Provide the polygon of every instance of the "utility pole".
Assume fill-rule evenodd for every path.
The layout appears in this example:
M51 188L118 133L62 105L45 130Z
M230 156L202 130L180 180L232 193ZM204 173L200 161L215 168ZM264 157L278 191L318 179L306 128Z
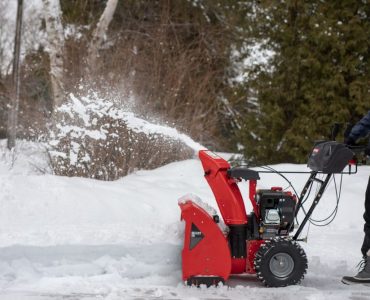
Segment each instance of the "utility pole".
M18 0L17 16L16 23L16 28L14 44L13 70L12 79L12 89L11 104L9 112L8 121L8 141L7 145L9 149L14 148L16 139L18 118L19 99L20 89L20 60L21 38L22 27L23 11L23 0Z

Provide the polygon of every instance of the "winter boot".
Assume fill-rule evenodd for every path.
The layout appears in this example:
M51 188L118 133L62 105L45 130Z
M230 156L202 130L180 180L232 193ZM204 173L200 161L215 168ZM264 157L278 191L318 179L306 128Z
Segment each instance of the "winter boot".
M359 264L359 268L360 270L358 274L352 277L348 276L344 276L342 279L342 283L350 285L351 284L370 284L370 252L369 250L367 254Z

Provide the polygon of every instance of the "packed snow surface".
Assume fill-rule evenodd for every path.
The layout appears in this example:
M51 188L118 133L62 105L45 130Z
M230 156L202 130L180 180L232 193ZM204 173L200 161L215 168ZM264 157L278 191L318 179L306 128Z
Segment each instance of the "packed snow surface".
M365 190L370 172L370 167L360 167L358 174L343 177L343 190L338 215L333 223L324 228L309 226L308 243L301 243L308 255L309 266L308 273L300 285L283 288L264 288L254 276L232 277L226 286L215 288L191 288L184 286L181 280L181 256L183 225L180 220L179 198L188 193L194 193L204 202L218 210L211 191L204 178L201 163L196 159L173 163L151 171L140 171L114 182L104 182L88 179L59 177L48 174L43 158L43 148L29 143L19 148L17 153L7 153L2 142L0 157L0 299L212 299L301 299L313 300L320 299L370 299L370 288L366 286L346 286L340 283L341 276L354 274L361 255L363 202ZM319 205L314 217L319 218L327 216L335 206L335 190L332 183ZM260 187L287 186L281 177L273 174L261 174ZM287 175L297 189L302 189L307 175ZM279 170L306 170L305 166L282 164L273 167ZM244 182L240 184L243 195L247 195L247 186ZM248 210L250 205L245 197Z

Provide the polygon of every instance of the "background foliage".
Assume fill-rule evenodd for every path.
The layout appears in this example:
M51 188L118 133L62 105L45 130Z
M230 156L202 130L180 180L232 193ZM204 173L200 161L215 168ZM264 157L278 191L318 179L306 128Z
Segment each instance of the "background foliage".
M204 145L217 150L242 152L250 163L304 162L314 140L327 137L332 122L355 122L370 109L370 72L369 68L370 4L368 0L313 1L293 0L275 1L193 0L127 0L119 2L108 31L104 48L100 50L97 65L89 66L86 61L87 49L94 28L104 10L106 1L88 0L60 0L66 39L64 56L66 92L75 92L83 81L103 93L112 93L125 97L135 95L135 110L147 118L173 124ZM48 130L53 108L50 89L49 61L44 48L40 47L29 52L23 63L19 137L31 139L43 137ZM5 137L7 100L10 82L8 74L0 76L0 136Z
M368 1L347 0L349 1L263 1L256 11L256 27L252 29L254 36L263 38L266 46L275 52L268 70L253 69L255 76L250 84L255 91L258 102L252 114L246 114L241 131L237 134L245 147L244 153L248 159L258 162L304 162L314 139L326 139L334 122L355 122L370 109L370 68L369 64L370 6Z

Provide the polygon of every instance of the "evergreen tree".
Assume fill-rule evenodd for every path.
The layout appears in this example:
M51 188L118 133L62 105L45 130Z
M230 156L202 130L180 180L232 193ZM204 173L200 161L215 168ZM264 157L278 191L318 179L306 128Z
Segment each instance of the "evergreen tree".
M369 58L370 8L368 1L353 0L339 1L308 1L293 0L289 1L264 1L256 6L256 24L252 30L255 37L264 40L267 47L275 52L268 71L258 67L254 69L254 79L247 83L258 98L258 107L242 118L243 128L237 133L244 146L244 154L248 160L260 163L293 162L305 162L314 140L327 138L332 123L354 121L370 109L370 94L369 90L370 74Z

